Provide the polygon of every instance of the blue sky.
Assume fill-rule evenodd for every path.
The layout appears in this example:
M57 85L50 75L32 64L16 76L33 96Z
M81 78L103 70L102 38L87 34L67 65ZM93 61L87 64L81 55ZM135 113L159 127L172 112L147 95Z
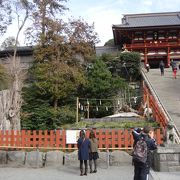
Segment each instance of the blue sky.
M97 46L102 45L107 41L112 38L113 38L112 29L112 24L121 24L121 19L123 14L147 13L160 12L170 12L179 11L180 13L180 0L69 0L66 4L66 6L70 9L69 12L66 12L66 16L68 17L72 16L76 18L81 17L90 24L95 23L95 30L98 34L101 41ZM7 33L4 37L4 38L9 36L9 34L13 35L10 27ZM23 43L23 33L21 33L20 40L21 46Z

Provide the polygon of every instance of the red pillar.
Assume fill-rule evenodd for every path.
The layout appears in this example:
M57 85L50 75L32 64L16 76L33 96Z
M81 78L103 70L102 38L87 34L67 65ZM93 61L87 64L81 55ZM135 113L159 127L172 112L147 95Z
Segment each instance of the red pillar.
M168 47L167 54L167 66L170 67L170 47Z
M147 63L147 48L145 48L144 57L144 65L148 64Z

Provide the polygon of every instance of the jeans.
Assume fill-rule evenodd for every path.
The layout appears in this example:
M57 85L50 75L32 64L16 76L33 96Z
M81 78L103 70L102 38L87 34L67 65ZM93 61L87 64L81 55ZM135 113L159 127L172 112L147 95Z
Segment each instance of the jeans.
M148 180L148 175L149 169L148 171L147 166L145 163L144 165L134 162L134 180Z

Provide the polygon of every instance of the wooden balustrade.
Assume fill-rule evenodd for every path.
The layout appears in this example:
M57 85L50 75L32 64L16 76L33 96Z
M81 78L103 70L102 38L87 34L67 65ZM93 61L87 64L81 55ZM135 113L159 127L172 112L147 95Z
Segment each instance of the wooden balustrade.
M171 47L178 47L179 45L179 43L177 42L158 42L154 43L153 41L153 43L147 42L149 43L144 43L144 42L142 43L127 44L124 46L128 49L131 49L136 48L134 49L139 48L143 48L147 47L152 48L150 47L155 48L153 47L157 48L160 47L158 48Z
M13 130L9 131L5 131L1 130L0 133L0 149L4 149L8 150L11 149L15 150L20 149L37 149L37 148L41 150L64 150L71 151L77 149L77 144L66 144L66 130L59 130L53 131L55 130L46 131L48 130L42 131L43 130L35 131L37 130L32 131L28 130L14 131ZM95 129L96 136L98 140L100 150L108 150L106 149L113 150L125 150L132 149L133 144L132 129L97 129L96 131ZM161 129L156 129L155 132L155 137L157 140L157 144L159 145L163 143L163 137ZM87 138L89 135L89 130L87 130L86 132Z
M154 96L152 95L150 91L146 86L145 84L143 87L144 94L143 99L144 97L144 102L148 101L147 100L147 96L148 98L149 107L152 108L153 112L153 116L154 116L157 122L159 122L161 128L162 128L164 136L165 134L168 122L167 115L166 117L165 113L158 103Z

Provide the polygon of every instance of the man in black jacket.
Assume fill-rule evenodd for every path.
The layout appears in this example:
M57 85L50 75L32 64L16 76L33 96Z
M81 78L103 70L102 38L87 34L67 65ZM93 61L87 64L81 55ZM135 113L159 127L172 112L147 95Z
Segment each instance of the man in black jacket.
M144 139L147 145L147 159L145 163L134 160L133 162L134 164L134 180L148 180L148 175L150 170L151 158L150 151L153 150L157 149L157 145L154 138L154 132L152 128L148 127L144 127L142 132L140 133L135 130L132 131L133 137L135 142L136 142L142 138Z

